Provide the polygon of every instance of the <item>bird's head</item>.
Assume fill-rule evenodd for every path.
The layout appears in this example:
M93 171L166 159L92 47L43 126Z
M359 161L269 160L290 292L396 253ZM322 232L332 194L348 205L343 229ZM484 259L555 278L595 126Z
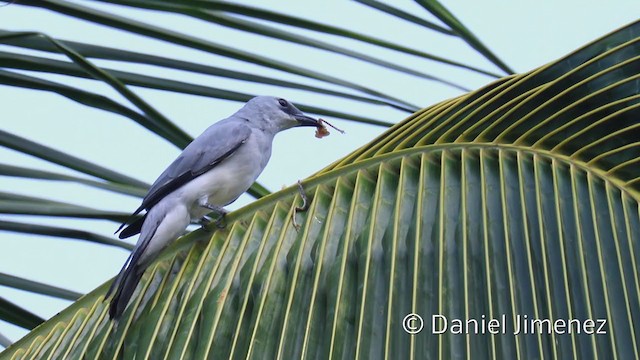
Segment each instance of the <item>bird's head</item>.
M237 114L264 130L270 131L274 133L294 127L303 126L311 126L318 127L322 124L316 119L306 115L290 102L282 98L267 96L259 96L251 99L245 105Z

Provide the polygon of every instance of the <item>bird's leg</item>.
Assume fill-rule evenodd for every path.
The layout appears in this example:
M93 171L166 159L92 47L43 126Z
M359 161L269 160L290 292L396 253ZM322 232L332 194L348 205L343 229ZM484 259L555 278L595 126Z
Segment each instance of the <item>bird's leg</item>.
M218 216L218 218L215 222L217 228L221 229L225 227L226 225L224 221L226 215L227 215L228 211L223 208L224 207L208 203L205 198L204 200L200 201L200 206L207 209L211 210L212 212Z
M305 192L301 182L299 179L297 183L298 185L299 193L303 201L303 203L301 207L297 207L297 205L294 209L294 211L292 214L292 220L293 226L297 229L295 230L299 230L300 226L301 225L297 224L295 216L296 216L297 212L303 212L308 210L309 206L308 199Z

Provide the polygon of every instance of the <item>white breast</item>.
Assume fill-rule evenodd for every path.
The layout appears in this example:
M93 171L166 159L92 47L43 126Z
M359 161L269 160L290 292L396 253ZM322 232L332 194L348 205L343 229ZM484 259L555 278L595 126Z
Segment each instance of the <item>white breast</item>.
M252 134L249 138L234 154L217 165L212 169L187 183L168 196L177 197L188 206L192 219L199 219L210 211L199 206L198 202L202 197L207 197L210 204L224 206L232 202L245 192L255 181L266 165L271 153L271 139L264 139L260 136ZM269 140L268 146L264 146L264 140Z

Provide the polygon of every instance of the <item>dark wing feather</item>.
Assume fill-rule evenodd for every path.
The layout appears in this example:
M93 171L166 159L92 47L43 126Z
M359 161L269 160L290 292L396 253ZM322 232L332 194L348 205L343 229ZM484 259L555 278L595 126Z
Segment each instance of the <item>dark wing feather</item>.
M132 221L132 216L135 220L129 224L123 231L122 228L127 225L127 223L123 223L116 232L116 233L122 230L120 233L118 236L121 240L135 235L141 232L142 226L146 218L146 215L136 218L137 213L135 213L126 221Z
M127 226L118 237L122 239L139 233L144 219L137 219L137 215L144 210L148 210L169 194L195 178L205 173L230 156L247 140L251 133L251 129L239 121L231 119L227 119L213 125L186 147L178 157L158 178L151 187L141 204L125 223L120 226L116 233L120 231L123 227Z

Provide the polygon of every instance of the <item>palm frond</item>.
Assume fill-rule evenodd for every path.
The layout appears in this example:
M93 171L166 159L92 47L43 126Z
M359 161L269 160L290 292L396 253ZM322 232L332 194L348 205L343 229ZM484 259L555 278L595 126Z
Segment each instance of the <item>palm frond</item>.
M0 273L0 286L6 286L22 290L63 299L74 301L82 296L82 294L69 290L30 280L7 274Z

